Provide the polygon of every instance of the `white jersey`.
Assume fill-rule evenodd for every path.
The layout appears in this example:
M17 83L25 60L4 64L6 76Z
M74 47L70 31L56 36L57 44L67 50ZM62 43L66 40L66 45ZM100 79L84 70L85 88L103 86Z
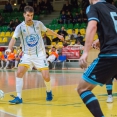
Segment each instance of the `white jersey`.
M24 21L17 26L14 32L13 37L14 38L20 38L23 52L25 53L23 54L33 55L37 55L37 57L39 53L43 53L41 54L46 56L45 49L45 48L41 34L41 31L46 32L47 30L47 29L43 24L43 23L39 21L33 20L33 24L30 26L26 25Z

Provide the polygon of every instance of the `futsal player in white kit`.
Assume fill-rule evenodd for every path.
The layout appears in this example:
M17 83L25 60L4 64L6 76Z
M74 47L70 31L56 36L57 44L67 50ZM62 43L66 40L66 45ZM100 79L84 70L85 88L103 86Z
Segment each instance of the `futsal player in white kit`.
M12 38L9 44L8 49L4 52L8 53L12 51L11 50L17 39L20 38L21 42L22 49L24 54L18 66L17 74L16 79L16 88L17 96L11 96L15 99L8 101L13 104L18 104L23 103L22 96L21 97L23 85L23 77L26 72L28 69L28 68L33 66L37 68L37 70L40 70L46 86L46 99L47 101L51 101L53 99L52 94L50 78L48 66L48 62L47 64L45 49L43 41L41 34L42 31L47 32L52 35L57 36L59 39L64 40L63 36L59 35L53 31L45 27L42 22L35 20L33 20L34 10L31 6L26 6L24 9L24 14L25 21L24 21L17 26L15 30Z

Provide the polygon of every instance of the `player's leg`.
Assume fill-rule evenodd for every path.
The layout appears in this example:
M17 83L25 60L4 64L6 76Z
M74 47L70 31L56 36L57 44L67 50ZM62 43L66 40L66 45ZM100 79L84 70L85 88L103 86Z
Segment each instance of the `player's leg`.
M4 69L7 69L10 63L10 61L8 59L6 62L6 67L5 65Z
M4 60L1 60L1 69L5 68L4 67Z
M112 92L113 82L113 78L109 80L106 84L106 88L108 96L108 97L106 102L108 103L112 103L113 101Z
M50 55L47 59L48 65L51 70L52 68L52 62L55 61L56 58L55 55Z
M77 88L78 93L86 106L89 110L94 116L95 117L104 117L104 116L101 110L98 100L92 92L92 91L95 87L95 85L90 84L82 79L80 79L78 86L78 90Z
M103 86L106 82L114 76L116 75L116 73L117 65L115 63L117 62L116 58L112 59L113 58L98 58L93 61L93 62L87 69L84 73L81 80L79 82L78 88L78 92L81 98L87 107L93 115L95 117L104 117L104 116L100 107L98 100L92 92L92 89L97 85ZM111 70L113 72L110 72ZM109 72L107 72L108 70Z
M33 64L36 68L37 70L41 71L43 79L44 79L44 82L46 86L46 91L47 95L46 99L47 101L51 101L52 99L52 97L51 84L49 71L48 64L46 57L47 56L37 56L39 57L35 56L31 58L33 60Z
M46 70L41 70L42 76L44 80L44 82L46 86L46 91L47 95L46 99L47 101L51 101L53 99L52 95L52 91L50 77L49 70L48 69Z
M26 55L24 55L21 60L21 61L18 66L16 80L16 88L17 96L15 97L14 95L14 99L9 101L9 102L13 104L17 104L22 103L22 98L21 93L22 95L23 81L23 77L26 72L31 65L30 56Z
M16 69L18 65L18 63L20 59L21 58L17 57L16 56L15 63L14 69Z
M8 101L13 104L18 104L22 103L22 95L23 81L23 77L26 72L28 69L28 67L24 66L18 66L17 74L16 79L16 90L17 96L15 97L16 96L11 96L15 99Z
M16 59L15 60L15 67L13 68L17 68L18 64L18 61L20 60Z

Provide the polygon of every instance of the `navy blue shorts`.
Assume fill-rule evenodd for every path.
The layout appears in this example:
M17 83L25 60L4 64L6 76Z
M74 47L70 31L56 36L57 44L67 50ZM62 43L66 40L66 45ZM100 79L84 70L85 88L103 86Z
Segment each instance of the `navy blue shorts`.
M98 85L103 86L105 84L106 84L107 81L114 77L115 78L117 78L117 58L113 58L109 57L111 58L107 57L109 58L98 58L94 60L91 64L86 70L83 74L82 78L87 82L94 85Z

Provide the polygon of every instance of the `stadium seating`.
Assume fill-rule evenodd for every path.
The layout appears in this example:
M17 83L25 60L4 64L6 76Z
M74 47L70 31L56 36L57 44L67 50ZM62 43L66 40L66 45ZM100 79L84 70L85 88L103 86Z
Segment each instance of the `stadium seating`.
M74 26L74 29L79 29L80 28L80 24L78 23L77 22Z
M78 34L79 30L80 29L75 29L75 33Z
M0 35L0 37L4 37L5 36L5 32L1 32Z
M8 38L6 37L4 37L2 42L4 43L8 42Z
M13 36L14 32L11 32L11 38Z
M62 63L62 68L64 68L65 64L64 62L67 60L67 56L63 55L60 55L57 60L53 62L54 66L54 69L56 69L57 62L58 63ZM59 66L60 66L60 65L59 64ZM66 65L66 67L67 67L67 66Z
M72 34L72 29L68 29L67 32L68 34Z
M51 23L52 24L57 24L58 23L57 19L53 19Z
M62 42L58 42L57 46L61 48L63 47L63 43Z
M0 36L0 43L2 43L2 38Z
M59 30L57 29L53 31L57 33Z
M73 24L68 24L68 28L67 26L68 29L73 29Z
M75 44L75 40L71 41L70 45L74 45Z
M80 29L80 31L81 35L85 35L85 29L83 28L84 29Z
M52 42L52 38L53 39L51 35L48 35L48 36Z
M55 30L57 30L61 29L62 25L63 24L55 24L54 27L55 25Z
M5 35L5 37L11 37L11 33L10 32L6 32Z
M68 28L67 24L63 24L62 27L63 25L66 30Z
M56 46L56 42L52 42L51 44L52 46Z

